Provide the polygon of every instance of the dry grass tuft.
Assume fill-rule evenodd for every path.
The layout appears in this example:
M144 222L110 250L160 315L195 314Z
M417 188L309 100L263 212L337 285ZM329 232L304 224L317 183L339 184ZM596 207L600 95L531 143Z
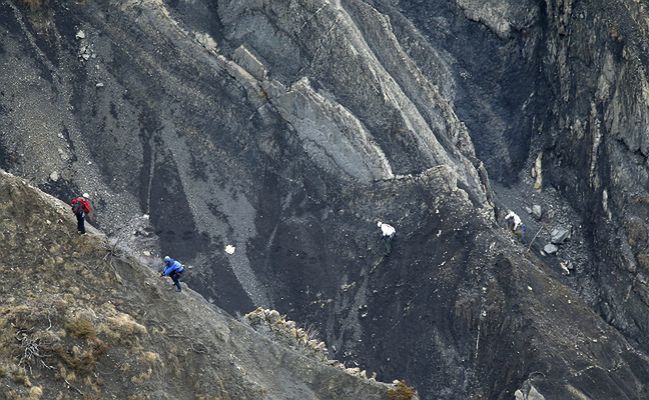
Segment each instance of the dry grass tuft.
M131 378L131 382L135 384L141 384L147 381L151 378L153 371L150 367L149 369Z
M158 353L148 351L143 353L142 353L140 357L140 361L150 366L154 365L158 363L161 363L161 359Z
M43 7L48 4L48 0L21 0L21 2L27 6L33 11L39 10Z
M388 400L409 400L414 399L417 393L415 389L409 386L403 381L398 381L393 388L388 391Z
M66 332L73 337L91 339L95 339L97 335L96 330L92 322L87 319L83 318L77 318L66 323L65 328Z
M11 372L11 377L14 383L23 385L26 387L30 387L31 383L27 374L27 372L24 367L20 367L13 369Z
M42 397L43 393L43 391L41 387L35 386L31 388L29 394L29 399L35 399L33 400L39 399Z
M627 237L628 242L631 247L635 249L645 244L649 238L649 233L647 229L642 220L638 218L632 218L624 222L624 226L626 231Z
M649 270L649 254L645 253L641 253L636 255L637 262L639 267L645 270Z
M89 372L93 371L100 357L106 353L109 347L102 341L98 339L95 339L90 349L84 350L75 345L70 352L61 347L54 349L55 352L68 368L81 372Z
M146 328L142 325L135 321L130 315L121 313L115 317L111 317L107 318L108 325L113 332L117 333L121 336L125 336L146 334L147 332Z

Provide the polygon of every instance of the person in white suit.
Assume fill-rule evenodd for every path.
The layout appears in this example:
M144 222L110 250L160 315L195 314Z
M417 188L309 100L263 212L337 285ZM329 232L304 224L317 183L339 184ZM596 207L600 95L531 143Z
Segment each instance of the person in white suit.
M397 230L392 226L386 223L380 221L376 224L381 230L381 239L384 243L385 249L385 256L389 255L391 251L391 242Z

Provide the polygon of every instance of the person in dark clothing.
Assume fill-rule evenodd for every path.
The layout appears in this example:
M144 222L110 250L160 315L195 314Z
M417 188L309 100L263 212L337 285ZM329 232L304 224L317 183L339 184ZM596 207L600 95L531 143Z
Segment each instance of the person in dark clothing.
M181 291L180 280L184 272L184 268L182 264L168 256L164 256L165 267L163 271L162 270L161 276L169 276L172 280L177 289L176 288L177 293Z
M77 219L77 227L78 231L81 235L85 234L85 218L91 211L91 207L89 201L89 193L83 193L83 195L72 200L71 203L72 210L75 215Z

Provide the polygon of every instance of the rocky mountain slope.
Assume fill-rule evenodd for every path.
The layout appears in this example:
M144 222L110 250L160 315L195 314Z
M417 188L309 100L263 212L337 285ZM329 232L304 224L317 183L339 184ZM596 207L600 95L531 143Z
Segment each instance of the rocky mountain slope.
M26 182L0 172L1 267L3 272L2 304L0 310L0 397L4 399L271 399L375 399L400 398L398 385L394 387L352 375L338 367L327 365L325 357L316 358L297 346L288 348L254 332L251 328L233 319L189 289L178 294L155 273L109 243L95 231L84 236L77 235L68 207L31 187Z
M0 1L0 164L61 199L89 190L97 209L94 222L122 244L138 249L150 265L167 252L193 267L189 285L229 312L246 312L256 306L271 307L318 327L338 359L378 372L380 377L406 376L426 398L551 398L646 398L647 257L646 72L647 10L642 2L463 0L396 1L380 0L204 0L52 1L34 10L15 0ZM499 225L507 208L522 215L533 243L523 246ZM389 258L382 255L376 221L391 222L398 229ZM540 252L557 226L568 228L573 237L552 256ZM524 210L540 203L544 215L536 222Z

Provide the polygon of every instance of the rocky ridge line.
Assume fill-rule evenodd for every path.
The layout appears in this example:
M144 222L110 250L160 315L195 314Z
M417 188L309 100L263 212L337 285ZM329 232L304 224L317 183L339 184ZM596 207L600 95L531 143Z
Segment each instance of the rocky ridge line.
M394 387L352 376L319 360L307 357L266 338L225 314L190 289L178 294L169 290L157 274L114 246L95 230L84 236L76 235L74 222L68 206L30 186L26 181L0 171L0 249L4 255L0 263L5 279L2 295L5 300L0 308L0 392L8 399L68 398L191 399L295 399L330 400L385 399ZM25 198L30 198L30 208L23 207Z

